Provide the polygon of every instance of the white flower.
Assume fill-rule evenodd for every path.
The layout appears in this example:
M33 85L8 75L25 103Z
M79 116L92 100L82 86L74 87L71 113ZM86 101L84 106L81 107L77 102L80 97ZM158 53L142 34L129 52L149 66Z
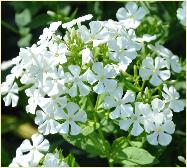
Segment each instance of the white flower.
M151 45L148 45L148 49L149 48L159 55L160 56L164 58L166 60L167 64L167 68L170 68L170 66L172 70L177 73L181 72L181 67L179 61L179 57L175 55L168 49L161 45L157 44L155 46Z
M61 43L59 44L58 44L55 42L54 41L52 45L51 43L49 49L54 57L55 63L56 65L61 64L63 64L67 62L66 53L68 52L67 47L66 45Z
M130 133L135 136L137 136L141 134L144 130L142 126L139 124L142 124L143 120L142 119L143 113L147 107L147 105L142 103L143 102L135 102L135 108L134 112L133 112L127 117L123 116L123 115L122 113L121 118L123 118L123 119L119 121L120 130L121 129L122 129L126 131L127 131L132 124L133 124L133 125L132 129Z
M30 167L34 167L38 165L39 162L44 155L43 153L48 151L49 147L49 141L46 139L44 139L43 135L39 134L35 134L31 136L32 141L32 145L28 139L24 140L20 146L17 150L16 152L16 156L13 160L12 164L9 166L12 167L14 165Z
M93 62L93 55L90 49L88 48L86 48L82 50L82 65L84 65L90 62Z
M135 100L135 93L131 91L129 89L123 97L123 91L122 87L118 87L117 89L110 93L110 96L106 96L104 100L104 107L108 109L108 108L112 108L115 107L114 112L113 110L110 114L110 118L113 119L119 118L121 114L122 115L127 117L132 114L133 110L133 108L131 104L128 103L136 101Z
M54 70L50 73L48 73L46 77L45 82L43 85L43 88L42 88L45 93L47 93L48 96L52 96L65 93L67 89L64 84L65 84L65 75L62 67L60 66L58 69L54 68Z
M5 103L5 106L9 106L12 102L12 107L15 107L17 105L19 97L17 96L19 89L17 83L13 83L15 78L15 76L11 74L6 77L6 81L2 83L1 88L1 93L2 95L6 95L3 99Z
M72 87L68 90L69 95L72 97L78 96L77 95L77 88L79 88L79 91L81 96L85 96L89 94L90 90L90 87L89 87L82 82L87 79L84 79L84 74L80 76L79 76L81 71L80 67L76 65L71 65L69 66L68 67L68 68L71 73L67 72L68 73L65 73L67 82L68 82L72 83Z
M184 26L186 26L186 2L185 1L183 2L182 3L181 7L183 8L178 8L177 13L177 17L180 21L180 23Z
M155 60L155 65L153 62L153 58L149 57L147 57L142 61L142 65L140 69L139 74L143 80L148 80L150 81L150 83L155 86L157 86L161 84L164 81L170 78L170 72L171 71L167 70L162 69L167 67L167 63L166 62L163 58L159 57L156 57ZM151 79L150 80L149 79L151 75Z
M164 146L168 145L171 141L172 140L172 136L169 134L173 134L175 130L175 124L171 121L167 121L163 124L156 124L156 123L154 124L153 133L152 133L149 135L147 135L147 140L150 144L154 145L158 145L159 144L163 146Z
M181 100L179 100L180 95L179 94L173 86L172 86L168 88L167 85L164 85L162 95L164 98L166 103L169 103L169 108L173 110L175 112L179 112L184 110L184 102Z
M156 98L151 101L151 108L148 104L146 109L143 113L143 120L144 128L146 132L150 133L150 131L152 131L155 126L154 124L156 123L158 125L169 120L172 120L172 115L173 117L172 111L170 109L166 108L165 103L165 102L160 99Z
M58 153L52 154L54 153L47 153L45 156L42 167L69 167L68 164L63 161L60 160L59 155Z
M104 28L103 27L100 22L97 21L93 21L89 23L90 29L90 31L86 26L82 25L80 28L79 26L79 30L78 30L84 43L93 42L93 47L95 47L99 45L100 44L105 43L108 39L108 31Z
M95 83L98 81L98 82L93 88L93 89L96 93L100 94L113 91L117 86L117 81L111 78L115 78L117 75L117 74L113 66L108 64L104 68L102 62L97 62L93 64L92 69L94 72L94 73L89 69L86 71L84 75L88 82L93 85Z
M8 61L3 61L1 64L1 70L4 71L8 69L13 66L13 64L12 60L6 60Z
M78 135L81 131L81 127L75 123L78 121L81 122L85 123L87 119L87 115L85 111L81 109L78 108L80 107L76 104L72 102L69 102L66 106L65 108L67 109L67 113L64 112L59 109L59 113L61 113L63 119L65 119L65 122L59 126L58 127L59 133L65 134L69 132L69 128L70 130L70 134L73 135ZM70 126L72 127L69 127Z
M139 7L139 9L137 5L135 2L128 2L125 7L126 8L122 8L118 9L117 13L116 14L117 19L121 22L123 22L125 27L127 28L131 28L135 29L136 28L140 25L141 21L147 13L147 12L143 7Z
M28 105L26 107L26 111L32 114L35 114L35 111L40 102L40 101L43 96L40 92L40 91L36 89L32 92L34 92L28 100Z
M64 107L65 107L66 103L66 102L64 99L61 109L61 111L57 110L55 106L54 107L52 103L45 104L43 105L42 110L37 110L36 113L35 122L38 126L39 124L38 131L41 133L45 135L52 134L54 134L58 132L57 127L61 124L55 120L57 120L62 119L63 115L61 112Z
M130 42L126 39L122 37L117 37L117 40L111 40L108 42L109 52L109 56L111 60L118 62L123 66L124 71L126 70L128 66L132 61L132 60L136 58L137 55L136 50L133 46L132 47Z
M93 16L90 14L87 15L83 16L78 18L66 23L62 24L62 28L67 28L68 29L77 24L80 25L82 21L83 23L84 21L92 19Z

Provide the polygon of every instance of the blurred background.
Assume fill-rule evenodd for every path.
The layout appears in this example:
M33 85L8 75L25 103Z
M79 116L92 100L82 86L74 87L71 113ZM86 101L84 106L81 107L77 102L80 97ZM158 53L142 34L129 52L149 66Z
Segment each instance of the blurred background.
M99 2L95 1L89 2L50 2L52 1L44 2L4 2L1 3L1 57L1 61L9 60L15 57L19 54L19 48L29 46L36 42L44 27L47 27L50 22L60 20L63 22L68 22L74 18L88 14L93 14L93 20L102 20L111 19L116 20L115 14L119 8L124 6L126 2ZM37 128L33 121L34 121L34 116L27 114L24 109L27 104L27 99L23 93L21 93L21 98L17 107L13 108L4 106L4 102L1 100L1 162L2 166L8 166L11 162L16 153L17 148L25 138L30 138L32 134L36 132ZM176 11L182 2L137 2L141 5L149 9L151 15L156 15L158 19L153 20L149 23L155 25L155 29L150 32L162 33L162 41L166 47L167 47L175 54L179 56L183 65L185 64L186 48L185 29L180 24L176 16ZM163 152L159 157L160 163L154 166L185 166L177 160L177 156L181 155L185 157L186 153L186 114L184 110L183 112L174 114L174 121L176 124L176 131L173 137L172 143L167 147L163 149L155 148L151 149ZM80 166L108 166L107 160L99 158L84 152L66 142L61 136L55 135L51 135L47 137L52 145L52 149L56 146L63 149L63 152L65 156L69 153L73 153L77 161ZM185 99L185 72L184 72L177 76L178 81L175 86L180 92L181 98ZM5 79L5 77L11 70L7 70L1 72L1 77L2 83Z

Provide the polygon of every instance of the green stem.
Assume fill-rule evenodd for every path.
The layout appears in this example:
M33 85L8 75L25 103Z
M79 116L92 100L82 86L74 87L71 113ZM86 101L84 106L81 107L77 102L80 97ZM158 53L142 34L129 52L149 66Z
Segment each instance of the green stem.
M143 91L145 84L145 79L142 84L141 91Z
M8 29L17 34L20 35L19 31L13 27L13 26L6 22L2 20L1 19L1 24Z
M31 87L33 84L27 84L29 85L25 85L19 88L19 92L26 89Z

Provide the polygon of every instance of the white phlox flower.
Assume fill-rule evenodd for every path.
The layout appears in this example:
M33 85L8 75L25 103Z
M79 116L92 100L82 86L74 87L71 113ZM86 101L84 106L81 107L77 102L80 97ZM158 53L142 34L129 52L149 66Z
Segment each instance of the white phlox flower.
M44 139L43 135L39 134L35 134L31 136L32 141L32 145L31 143L28 139L24 140L20 146L17 150L16 152L16 156L13 160L13 161L9 166L9 167L13 167L14 165L28 167L34 167L38 165L40 160L41 160L44 155L44 153L48 151L49 147L49 141L46 139Z
M85 123L87 120L87 115L85 111L81 109L80 108L76 103L70 102L66 105L65 109L66 107L67 112L61 111L61 109L59 109L59 113L61 114L63 120L64 118L65 122L58 126L58 129L59 133L63 134L67 134L70 130L70 134L73 135L78 135L81 131L81 127L75 122L81 122Z
M52 154L54 153L47 153L45 156L42 167L69 167L69 165L63 161L60 160L59 155L58 153Z
M135 29L140 25L141 21L147 13L147 12L143 7L139 7L139 9L137 5L135 2L128 2L125 7L125 8L123 7L119 9L118 10L116 14L117 19L121 22L125 24L123 25L127 28L131 28Z
M63 94L66 93L67 89L65 86L65 81L66 79L64 71L62 67L61 66L57 69L55 68L51 71L53 72L48 73L45 79L45 81L43 85L43 91L49 96L54 96L59 94Z
M177 11L177 17L180 21L180 23L184 26L186 26L186 1L184 1L183 3L182 1L181 8L178 8Z
M133 110L133 108L131 104L130 103L135 101L135 93L129 90L126 92L124 96L123 95L123 90L120 86L112 92L111 91L110 95L105 97L104 102L104 107L108 109L116 107L115 108L115 110L111 112L109 116L110 116L111 119L115 119L119 117L122 115L127 117L132 114Z
M126 131L128 131L131 125L133 125L132 128L132 130L130 132L132 135L137 136L141 134L144 130L144 128L140 125L143 124L143 113L147 107L146 105L141 102L135 102L135 105L134 112L132 112L127 116L129 117L127 117L122 114L121 117L122 118L119 122L120 129L122 129Z
M156 57L155 60L155 64L152 57L146 57L142 62L141 68L140 69L139 74L143 80L149 80L149 81L152 85L156 86L160 85L164 81L170 78L171 72L170 74L170 70L164 68L167 68L167 63L164 59L160 57Z
M149 48L152 50L164 59L165 59L167 64L167 68L170 68L170 66L172 70L177 73L180 73L182 69L180 64L179 61L179 57L175 55L168 49L161 45L157 44L154 46L152 45L148 45L148 49Z
M111 60L118 62L123 66L124 71L126 70L128 66L132 61L132 60L136 58L137 55L136 50L136 49L132 47L127 39L120 37L118 37L117 40L111 40L108 42L109 52L109 56Z
M99 94L110 92L114 90L117 86L117 82L114 78L118 75L117 74L113 66L108 64L104 68L102 62L95 62L92 67L93 72L89 69L86 71L84 75L88 82L92 85L97 82L97 83L93 88L94 91Z
M108 31L104 28L103 27L100 22L96 21L93 21L89 23L90 29L90 31L87 27L83 25L80 28L79 26L79 30L78 30L82 39L85 42L83 43L93 42L93 47L95 47L99 45L100 44L105 43L108 39L109 35L108 37Z
M70 72L66 72L65 74L66 78L67 81L65 82L71 83L72 83L72 84L71 88L67 91L70 96L73 97L77 96L77 89L78 87L81 96L85 96L89 94L90 90L90 87L83 83L85 82L82 82L87 80L84 78L84 74L80 75L81 69L79 66L75 65L71 65L69 66L68 67L68 68Z
M63 114L62 113L63 109L66 105L66 100L63 100L63 103L61 105L61 110L56 109L56 107L51 103L49 103L53 101L46 100L42 107L41 105L41 109L43 110L37 110L36 113L35 122L38 126L39 124L38 131L41 133L45 135L52 134L54 134L58 132L58 131L57 127L61 124L55 120L59 120L63 118ZM46 102L49 102L47 105Z
M171 86L168 88L166 84L164 84L163 89L162 95L165 100L164 100L167 104L168 102L168 107L175 112L179 112L184 110L184 102L178 98L180 98L180 95L179 94L173 86Z
M159 144L163 146L167 146L171 141L172 140L172 136L169 134L173 134L175 130L175 123L174 125L173 121L166 121L166 122L161 124L155 123L152 131L151 134L147 135L147 140L150 144L154 145L158 145Z
M11 74L6 77L6 81L1 84L1 94L6 96L3 97L4 103L5 101L5 106L9 106L11 103L13 108L14 107L17 105L18 101L19 98L17 94L18 94L19 89L17 84L18 83L14 82L15 76L12 74Z

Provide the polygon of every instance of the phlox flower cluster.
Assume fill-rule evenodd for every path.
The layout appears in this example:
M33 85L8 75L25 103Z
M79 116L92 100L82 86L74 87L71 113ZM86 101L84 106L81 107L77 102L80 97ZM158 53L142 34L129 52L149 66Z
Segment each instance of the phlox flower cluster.
M184 110L184 104L174 86L170 86L166 83L174 73L180 73L182 70L178 56L174 55L171 51L159 43L156 35L145 34L139 38L136 34L136 30L141 25L142 21L149 13L145 8L139 6L134 2L128 2L125 7L120 8L116 13L117 21L112 20L102 21L90 21L89 26L85 26L83 22L92 18L90 14L74 20L68 23L54 22L50 24L49 28L45 28L37 43L32 45L31 47L21 48L18 56L12 60L13 67L11 70L11 74L6 77L6 81L2 83L2 87L1 91L6 106L11 105L14 107L18 104L19 92L24 89L25 93L28 98L28 104L26 107L26 112L35 115L35 123L38 127L39 134L32 136L33 145L29 140L25 140L16 152L16 156L11 165L28 166L36 166L42 157L44 157L44 166L58 166L66 163L59 161L58 156L50 153L43 155L48 151L49 143L41 134L45 135L57 133L75 135L81 134L82 127L86 125L88 121L93 119L88 117L87 112L78 102L76 98L89 97L91 93L105 96L102 104L102 108L107 111L110 119L119 125L119 129L127 131L134 136L140 136L144 131L147 141L154 146L159 144L165 146L171 142L172 138L171 134L175 132L175 125L172 120L173 112L179 112ZM127 73L132 66L137 65L139 75L139 87L142 83L141 89L138 93L121 85L123 80L128 80L128 76L134 76ZM57 30L61 26L67 32L63 35ZM142 56L142 52L146 48L151 54ZM156 93L149 92L154 89ZM20 164L20 160L26 161Z

